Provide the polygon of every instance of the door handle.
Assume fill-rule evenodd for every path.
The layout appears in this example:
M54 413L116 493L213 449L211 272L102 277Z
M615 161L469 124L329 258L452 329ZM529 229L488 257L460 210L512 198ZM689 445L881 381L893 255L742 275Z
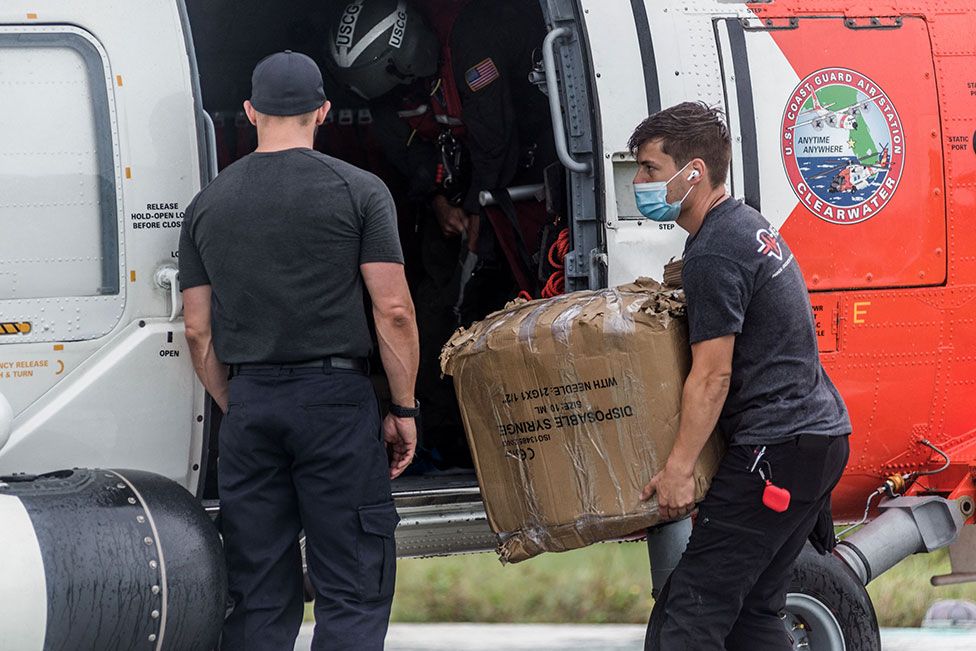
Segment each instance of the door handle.
M560 103L555 63L554 44L557 39L571 35L571 30L567 27L559 27L549 32L545 38L543 44L542 51L546 85L554 136L555 149L560 162L568 169L573 172L588 174L592 173L592 164L588 161L577 161L569 151Z
M209 180L213 180L216 176L218 172L218 159L216 147L216 129L212 118L209 113L201 109L204 127L205 145L207 148L207 161L208 165L207 176Z
M179 288L178 280L179 274L177 267L168 264L158 268L155 272L154 276L154 280L157 286L165 290L169 290L171 302L171 310L169 318L170 322L174 321L181 312L183 307L181 294Z

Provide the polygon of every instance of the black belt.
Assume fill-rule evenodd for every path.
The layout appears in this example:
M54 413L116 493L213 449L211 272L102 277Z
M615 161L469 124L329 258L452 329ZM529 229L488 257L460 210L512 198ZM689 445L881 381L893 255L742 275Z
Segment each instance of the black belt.
M826 446L835 440L839 439L847 435L830 435L808 434L800 434L765 444L757 444L757 446L765 445L772 446L783 444L791 444L804 447Z
M324 358L300 362L279 363L263 362L233 364L229 366L230 377L242 374L274 374L289 370L299 369L311 371L320 370L324 371L336 369L358 371L365 374L369 374L369 364L366 358L348 358L336 356L330 356Z

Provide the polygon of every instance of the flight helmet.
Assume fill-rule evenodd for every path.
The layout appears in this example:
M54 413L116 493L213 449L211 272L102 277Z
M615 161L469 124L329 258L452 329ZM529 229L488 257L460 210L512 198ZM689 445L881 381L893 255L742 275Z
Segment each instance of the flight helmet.
M351 0L340 7L330 22L327 47L326 65L335 79L367 100L379 97L401 84L409 84L420 78L433 76L437 72L439 51L438 39L421 14L408 0Z

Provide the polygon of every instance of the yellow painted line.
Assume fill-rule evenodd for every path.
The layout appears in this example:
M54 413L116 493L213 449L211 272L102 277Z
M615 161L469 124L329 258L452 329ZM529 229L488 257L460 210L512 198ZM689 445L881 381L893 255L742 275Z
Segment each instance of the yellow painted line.
M123 85L123 79L121 75L117 75L116 77L117 85L120 87L124 86Z
M38 18L38 14L36 13L31 12L26 14L27 19L30 20L37 20Z
M32 330L32 324L29 322L0 322L0 335L29 334Z
M64 345L62 344L55 344L53 348L55 352L56 351L63 351L64 349Z
M131 269L130 274L130 282L134 283L135 281L136 283L136 271Z
M127 166L125 168L125 178L127 179L131 179L132 177L131 167Z

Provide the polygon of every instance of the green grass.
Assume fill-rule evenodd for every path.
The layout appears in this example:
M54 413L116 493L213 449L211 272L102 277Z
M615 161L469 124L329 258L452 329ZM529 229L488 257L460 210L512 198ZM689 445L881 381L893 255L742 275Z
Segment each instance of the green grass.
M394 622L462 621L528 623L532 622L621 623L645 621L652 605L646 545L633 543L610 543L559 554L545 554L520 564L503 566L494 554L481 554L439 559L412 559L400 561L393 613Z
M399 561L396 593L392 621L418 623L443 622L566 623L646 623L652 604L646 545L642 543L605 543L566 553L543 555L516 565L502 566L493 553L429 559L404 559ZM976 584L936 588L929 583L930 576L949 572L948 556L945 551L910 557L868 586L882 627L912 627L920 625L926 610L936 599L959 598L976 601ZM305 616L311 620L310 607Z
M938 599L966 599L976 602L976 583L939 587L932 586L929 580L931 576L950 572L950 566L946 549L930 554L922 554L909 557L867 586L882 627L915 627L920 625L929 606Z

